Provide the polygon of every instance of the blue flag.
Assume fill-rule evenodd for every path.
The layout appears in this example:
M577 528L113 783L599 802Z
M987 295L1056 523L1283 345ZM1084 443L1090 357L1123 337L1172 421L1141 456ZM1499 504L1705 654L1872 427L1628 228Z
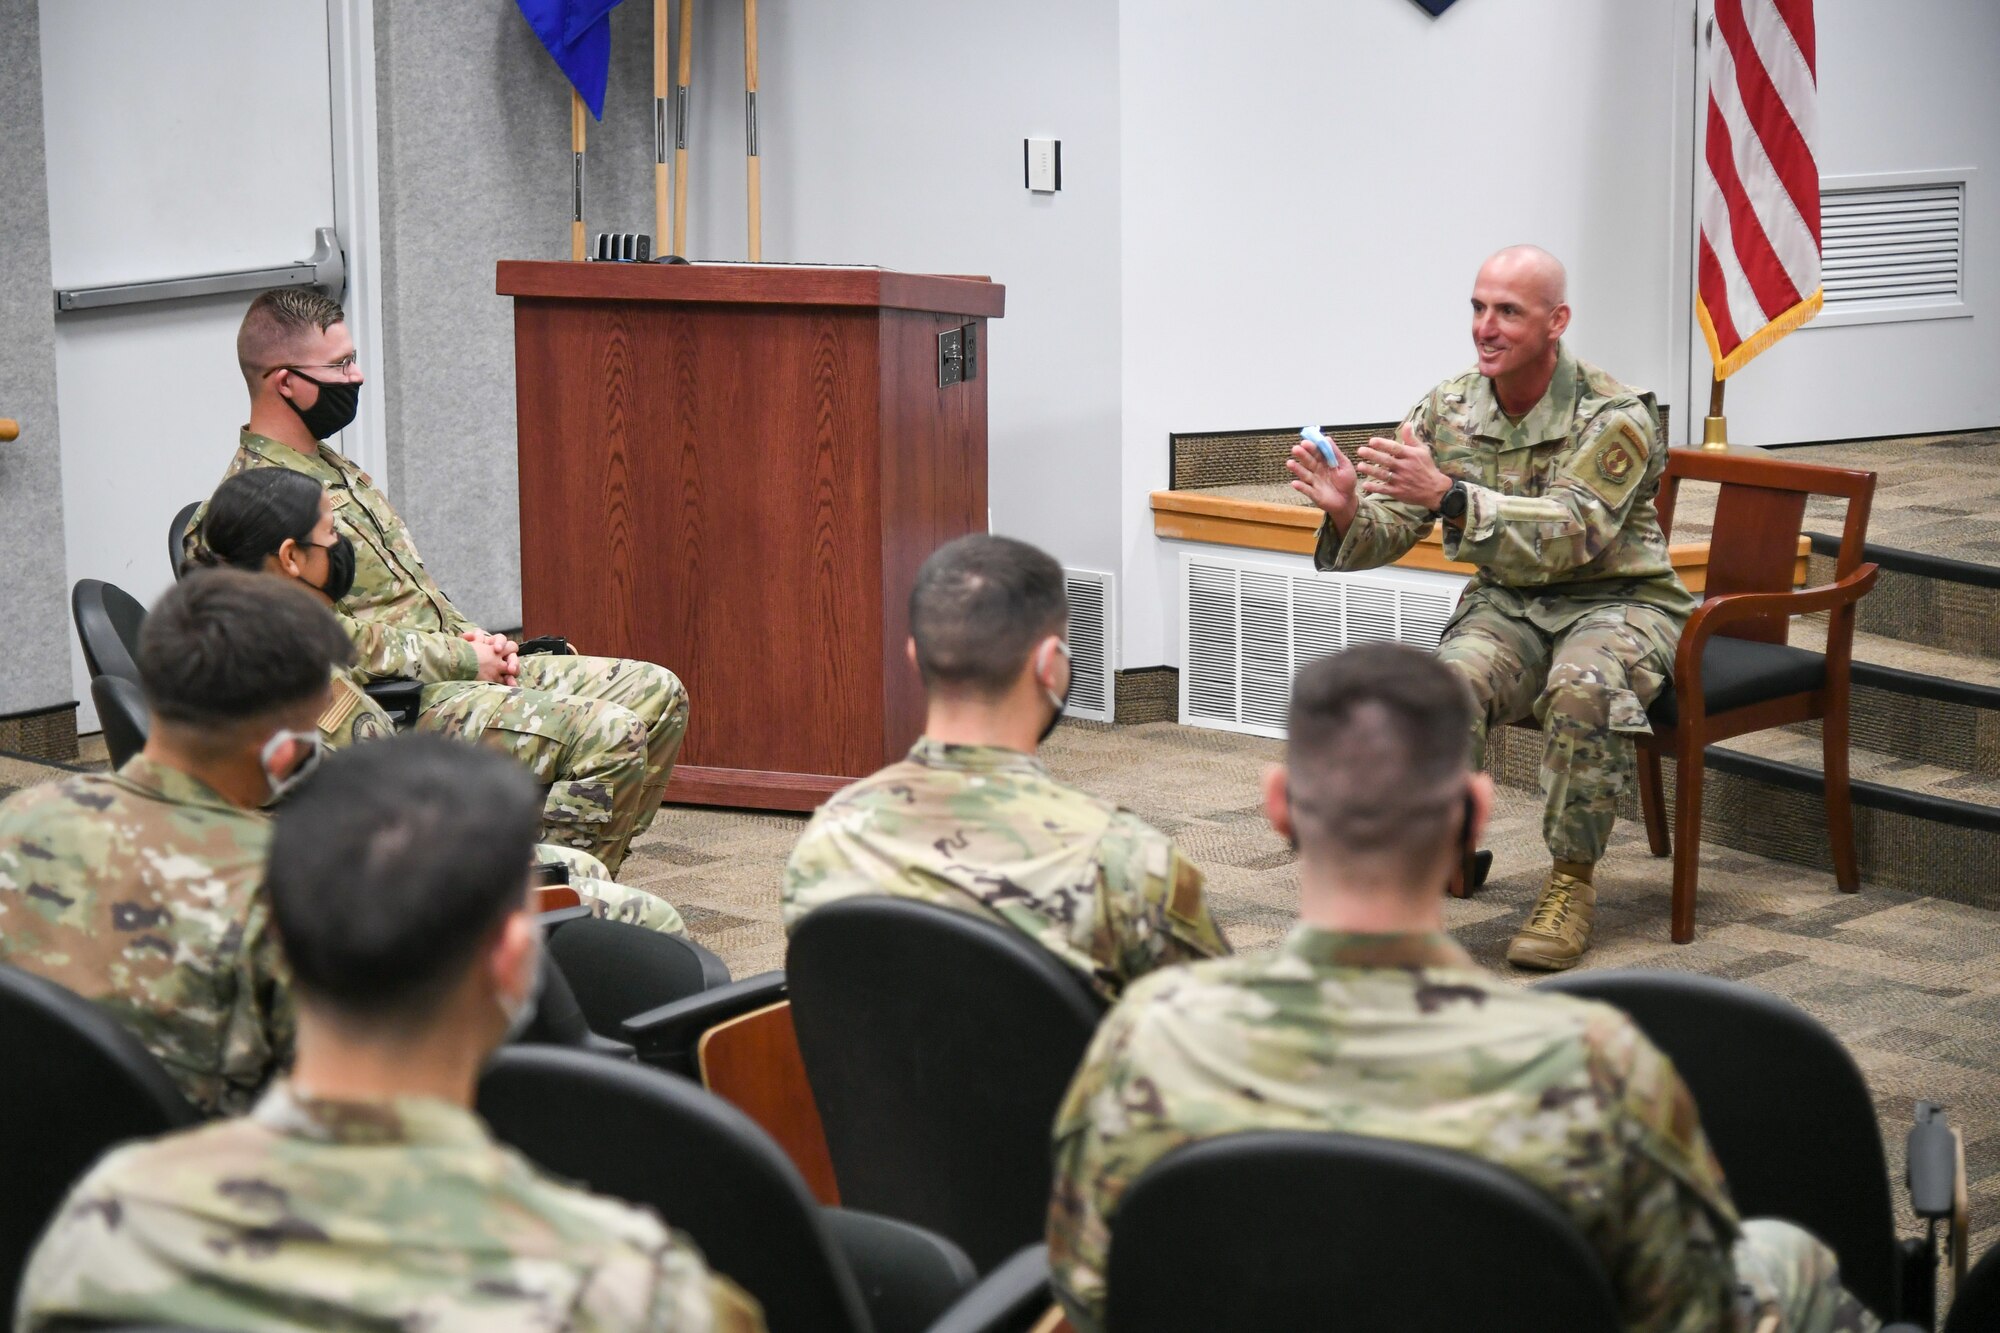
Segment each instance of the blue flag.
M518 7L536 35L598 121L602 119L610 53L610 12L621 0L516 0Z

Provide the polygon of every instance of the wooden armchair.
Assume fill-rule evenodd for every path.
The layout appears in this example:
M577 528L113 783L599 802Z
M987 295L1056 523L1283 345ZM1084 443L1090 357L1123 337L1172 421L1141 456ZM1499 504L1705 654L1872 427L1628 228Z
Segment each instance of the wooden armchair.
M1876 582L1878 566L1861 561L1876 474L1790 461L1764 454L1673 449L1656 502L1662 530L1670 532L1681 481L1719 483L1704 600L1683 628L1671 684L1649 711L1654 735L1639 738L1637 754L1640 795L1651 848L1656 857L1674 853L1671 932L1676 943L1691 941L1694 925L1705 747L1719 740L1817 718L1823 721L1825 794L1829 839L1837 883L1844 893L1858 890L1848 772L1850 668L1856 603ZM1794 591L1792 583L1806 501L1809 495L1838 495L1848 502L1833 583ZM1789 619L1822 611L1831 612L1824 655L1788 645ZM1674 837L1669 840L1660 763L1663 752L1677 759Z

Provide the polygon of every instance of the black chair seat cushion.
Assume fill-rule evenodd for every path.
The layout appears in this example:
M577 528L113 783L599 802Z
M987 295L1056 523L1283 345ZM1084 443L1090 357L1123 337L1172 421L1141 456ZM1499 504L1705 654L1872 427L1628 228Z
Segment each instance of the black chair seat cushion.
M858 1210L835 1207L821 1209L822 1219L853 1274L873 1322L873 1333L924 1333L975 1284L976 1272L965 1252L941 1236L917 1226Z
M1709 639L1702 653L1702 681L1705 713L1710 716L1784 696L1818 689L1825 684L1826 667L1824 655L1788 645L1717 636ZM1649 717L1656 726L1670 728L1678 722L1677 703L1671 681L1649 709Z

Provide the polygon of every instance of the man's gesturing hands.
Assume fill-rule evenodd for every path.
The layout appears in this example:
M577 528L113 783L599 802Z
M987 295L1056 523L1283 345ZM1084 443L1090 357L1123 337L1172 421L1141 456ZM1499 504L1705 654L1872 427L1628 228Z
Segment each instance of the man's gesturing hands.
M1351 465L1338 446L1334 446L1334 463L1329 465L1314 445L1303 441L1294 446L1287 461L1292 487L1322 509L1343 534L1352 520L1361 494L1375 495L1435 512L1453 480L1437 468L1430 448L1419 439L1412 424L1403 423L1395 440L1375 436L1357 450L1357 461Z

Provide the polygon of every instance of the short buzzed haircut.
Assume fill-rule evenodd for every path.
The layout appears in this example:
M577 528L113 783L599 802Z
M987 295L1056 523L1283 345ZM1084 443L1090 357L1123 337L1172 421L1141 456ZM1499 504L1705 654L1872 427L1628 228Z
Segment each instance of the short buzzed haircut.
M276 577L224 569L195 570L165 593L147 615L140 629L137 660L142 690L151 713L164 721L197 728L228 729L319 699L328 688L332 671L353 661L354 647L332 613L307 591Z
M399 1032L422 1028L444 996L463 980L479 949L510 913L523 909L542 802L533 778L519 763L492 750L435 735L408 733L333 755L278 811L266 879L278 936L302 997L356 1026L376 1025Z
M1390 860L1416 872L1435 862L1465 803L1472 711L1471 694L1457 674L1430 655L1394 643L1356 647L1306 665L1295 676L1290 704L1286 760L1295 833L1303 847L1322 846L1332 858Z
M1018 676L1036 642L1067 629L1068 608L1061 566L1048 554L1025 542L984 533L959 538L934 552L920 570L910 597L910 625L920 671L927 687L993 696L1006 692Z
M240 368L254 395L260 378L268 371L289 361L303 338L345 322L343 309L337 301L309 288L293 287L268 290L254 298L244 316L237 338L237 355Z

